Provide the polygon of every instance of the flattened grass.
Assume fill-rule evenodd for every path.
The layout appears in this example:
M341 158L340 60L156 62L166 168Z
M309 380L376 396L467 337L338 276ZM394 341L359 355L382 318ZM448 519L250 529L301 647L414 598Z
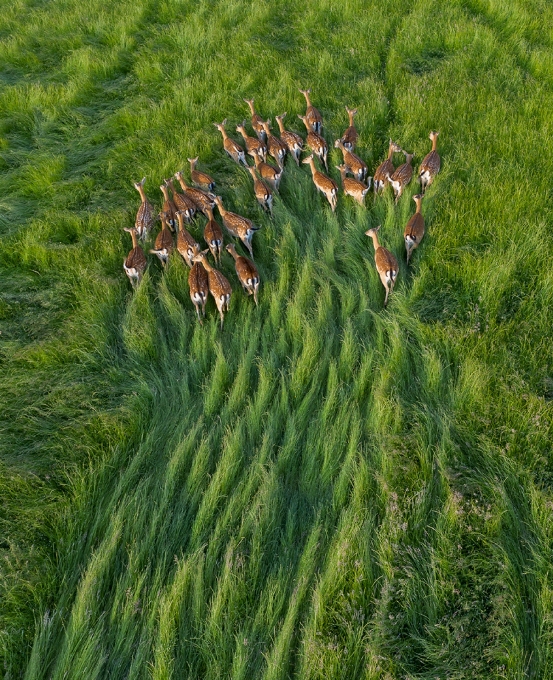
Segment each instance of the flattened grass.
M121 3L111 6L70 1L56 4L23 3L4 8L0 25L1 276L2 428L1 654L6 677L305 678L551 677L551 327L552 278L548 269L551 159L544 148L551 126L550 37L541 30L552 12L537 2L414 3L293 5L289 3ZM373 168L384 156L390 136L420 160L429 149L428 131L437 128L444 168L422 204L428 230L407 271L401 232L413 208L413 185L395 208L389 194L361 208L343 197L334 216L315 191L307 170L288 164L272 221L258 210L247 174L225 158L213 121L241 122L248 113L242 97L255 96L257 109L266 117L287 111L286 124L299 131L303 86L310 86L332 141L348 124L344 106L359 105L360 154ZM147 193L159 208L157 182L183 166L198 153L226 203L262 227L253 242L262 281L259 309L242 295L226 253L223 267L236 288L222 334L211 301L206 324L199 327L188 297L185 268L175 254L165 272L154 261L134 294L120 269L138 199L130 181L148 176ZM365 230L379 223L383 243L400 255L401 275L387 310Z

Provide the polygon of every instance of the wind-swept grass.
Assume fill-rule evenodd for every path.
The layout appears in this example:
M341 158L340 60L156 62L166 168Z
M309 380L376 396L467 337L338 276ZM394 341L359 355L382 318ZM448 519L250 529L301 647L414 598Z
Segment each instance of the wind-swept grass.
M551 436L553 279L550 272L551 80L551 8L533 0L437 3L292 3L78 2L37 3L21 1L4 7L0 20L0 232L1 430L0 651L6 678L489 678L543 678L552 677L552 493ZM437 128L443 169L422 203L428 232L406 270L402 230L413 210L414 183L395 207L390 192L362 208L342 196L335 215L312 184L309 171L288 161L271 221L257 206L248 174L225 157L214 122L229 118L228 130L248 116L242 97L252 97L264 117L287 112L286 126L304 133L296 115L305 109L298 87L311 87L330 143L348 126L345 106L358 106L359 154L373 169L384 158L390 136L420 161L430 148L428 132ZM259 308L241 293L230 256L223 254L223 269L235 289L222 333L212 301L201 327L188 297L187 270L176 252L165 270L153 258L138 290L132 291L121 269L139 199L131 183L147 175L146 194L161 208L158 184L196 155L216 180L225 204L261 226L252 244L262 281ZM387 309L366 230L379 224L382 243L400 257L400 277ZM333 148L329 164L334 178L340 154Z

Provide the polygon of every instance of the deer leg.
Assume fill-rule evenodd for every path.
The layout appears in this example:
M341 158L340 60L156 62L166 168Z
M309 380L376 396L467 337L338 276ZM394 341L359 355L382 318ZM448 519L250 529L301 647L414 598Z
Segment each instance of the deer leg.
M194 303L195 305L196 311L200 325L203 325L203 322L200 316L200 304L198 303Z

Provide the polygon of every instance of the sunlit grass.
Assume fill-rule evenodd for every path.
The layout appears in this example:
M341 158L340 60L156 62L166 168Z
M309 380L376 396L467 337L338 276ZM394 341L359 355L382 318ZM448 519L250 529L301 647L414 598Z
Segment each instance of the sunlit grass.
M537 2L379 3L203 3L33 3L21 1L3 8L0 24L0 340L1 372L0 657L6 678L425 678L552 677L551 397L553 393L550 158L546 151L551 129L550 9ZM430 148L428 132L438 128L443 169L422 203L428 232L407 270L402 230L414 209L415 182L395 207L390 193L366 199L366 210L341 195L336 215L315 190L308 169L288 161L272 220L257 207L248 174L227 158L212 122L229 118L228 130L249 116L243 97L254 97L258 111L267 118L287 111L286 127L305 133L296 115L305 109L298 87L311 87L330 143L348 126L345 106L358 106L359 154L373 170L385 155L390 137L415 154L415 167ZM222 263L234 291L222 333L212 299L204 326L199 326L188 293L187 270L176 252L165 271L153 257L139 289L132 291L121 268L139 198L131 183L146 175L146 193L159 210L159 184L198 154L227 205L260 225L252 246L262 279L259 308L241 292L230 255ZM401 274L387 309L366 230L380 223L382 243L398 255ZM332 148L329 164L335 180L340 153ZM202 219L190 229L200 239Z

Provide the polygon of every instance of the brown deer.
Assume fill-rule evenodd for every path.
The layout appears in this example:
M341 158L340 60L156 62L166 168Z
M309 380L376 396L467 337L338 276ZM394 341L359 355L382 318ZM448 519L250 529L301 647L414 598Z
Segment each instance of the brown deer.
M203 318L205 315L205 307L209 291L208 272L200 261L191 262L191 267L188 278L189 290L191 300L195 307L200 324L203 324L200 314L200 308L201 306ZM201 252L198 244L194 244L192 254L192 258L198 256Z
M270 131L270 119L263 122L264 129L267 137L267 144L268 152L275 160L280 169L283 169L286 155L288 149L285 143L273 135Z
M382 192L386 185L388 175L393 175L395 171L395 168L392 161L393 154L401 152L401 147L390 139L389 142L388 155L385 161L382 162L375 171L373 179L373 185L375 194L379 192Z
M287 114L285 113L275 117L276 120L279 127L281 140L285 143L291 155L295 160L299 168L299 161L301 153L303 149L303 139L296 133L285 129L282 121Z
M177 250L187 265L187 266L192 267L192 259L195 247L199 247L199 245L189 232L187 230L184 225L184 211L177 211L178 226L177 241L176 246Z
M190 165L190 169L192 182L196 185L209 191L213 191L215 188L215 182L208 174L203 172L196 169L196 167L199 157L197 157L192 159L188 158Z
M219 224L215 221L212 207L208 211L208 221L205 226L203 237L207 244L211 253L215 260L216 264L221 265L221 256L223 244L223 233Z
M311 169L313 181L317 189L323 193L327 199L334 213L337 204L338 190L338 185L330 178L316 169L313 157L313 154L302 161L305 164L309 164Z
M307 108L305 117L308 125L311 130L320 135L322 131L322 117L320 113L316 108L311 105L310 97L311 89L303 90L298 90L303 94L306 100Z
M263 120L261 116L255 112L254 105L254 99L243 99L248 105L250 109L252 116L251 120L251 124L258 138L262 142L266 142L266 133L263 126Z
M268 210L272 216L273 195L270 188L261 180L257 177L255 168L250 166L248 169L254 181L254 192L257 200L263 209Z
M214 194L204 192L204 191L198 188L192 187L186 184L183 174L179 171L174 176L179 182L183 191L197 206L200 211L207 217L207 209L215 207L214 198Z
M138 231L136 227L123 229L131 234L133 247L124 261L123 268L129 279L133 288L136 288L141 281L144 273L147 267L147 260L142 248L138 243Z
M279 187L283 171L281 169L277 170L271 165L265 162L256 154L254 157L255 166L257 171L260 175L271 187L274 191L278 192Z
M375 263L382 283L386 290L384 306L387 305L389 295L392 291L399 272L399 266L396 257L384 247L380 246L377 233L380 228L380 226L368 230L364 233L372 238L373 244L375 251Z
M149 251L151 254L155 254L157 256L164 267L166 266L170 255L174 246L173 237L168 224L167 217L167 213L161 212L160 216L162 224L162 228L156 238L154 248Z
M214 122L214 125L221 133L223 137L223 143L224 149L231 158L238 164L247 165L243 148L239 144L229 137L224 128L227 122L227 118L220 124Z
M134 184L135 189L139 192L141 199L141 204L138 210L135 221L135 227L137 230L138 236L143 240L145 240L156 220L157 216L152 206L149 202L144 191L144 185L146 178L145 176L140 182Z
M416 204L416 212L412 215L407 224L404 231L404 236L407 260L407 266L413 252L420 244L425 232L425 223L424 218L421 212L421 205L423 197L423 194L418 194L412 197Z
M344 145L341 140L336 140L334 146L342 151L344 164L345 164L356 179L363 181L368 172L368 167L358 156L347 149Z
M335 167L340 171L343 190L345 194L350 196L356 200L360 205L364 205L364 199L370 189L371 176L368 179L368 186L358 180L346 176L348 169L346 165L343 164Z
M217 196L215 200L223 220L223 224L232 236L239 238L248 250L253 260L253 254L251 241L254 234L260 228L253 225L252 221L235 213L229 211L224 208L221 197Z
M224 316L224 312L228 311L230 298L232 293L232 289L228 280L224 277L222 273L210 265L206 256L208 250L204 250L194 255L192 259L193 263L201 263L207 272L208 276L208 283L209 291L214 299L220 315L221 321L221 329L223 328Z
M164 202L163 207L161 212L167 214L167 221L172 232L174 232L176 228L177 220L176 216L177 208L174 202L169 195L169 188L165 185L160 185L160 189L164 197Z
M254 263L246 257L238 255L234 244L227 244L226 249L231 255L235 262L236 273L245 292L249 295L253 295L255 303L257 307L258 301L257 297L260 279L258 271Z
M328 146L325 139L319 134L312 130L306 117L298 114L298 118L302 120L308 132L306 143L313 153L318 156L319 159L324 165L328 173L327 157L328 153Z
M340 140L344 146L348 151L353 152L357 143L358 138L358 134L354 124L354 117L357 113L357 109L349 109L347 106L346 108L349 118L349 126L344 133Z
M178 211L182 211L184 220L190 224L193 219L197 209L196 203L192 199L177 191L171 178L164 180L166 186L171 189L173 196L173 200Z
M267 151L267 147L265 143L261 141L256 137L249 136L245 128L245 122L244 122L236 127L236 129L242 136L244 140L246 148L246 152L253 157L257 154L260 155L264 162L266 161Z
M404 151L406 162L398 167L392 175L387 175L388 180L392 186L395 194L395 203L397 203L402 194L404 189L411 181L413 173L413 169L411 164L413 155Z
M441 164L441 160L437 150L437 139L440 132L431 131L429 137L432 143L432 150L426 155L421 164L419 171L419 180L421 184L421 190L423 194L428 186L429 186L440 169Z

